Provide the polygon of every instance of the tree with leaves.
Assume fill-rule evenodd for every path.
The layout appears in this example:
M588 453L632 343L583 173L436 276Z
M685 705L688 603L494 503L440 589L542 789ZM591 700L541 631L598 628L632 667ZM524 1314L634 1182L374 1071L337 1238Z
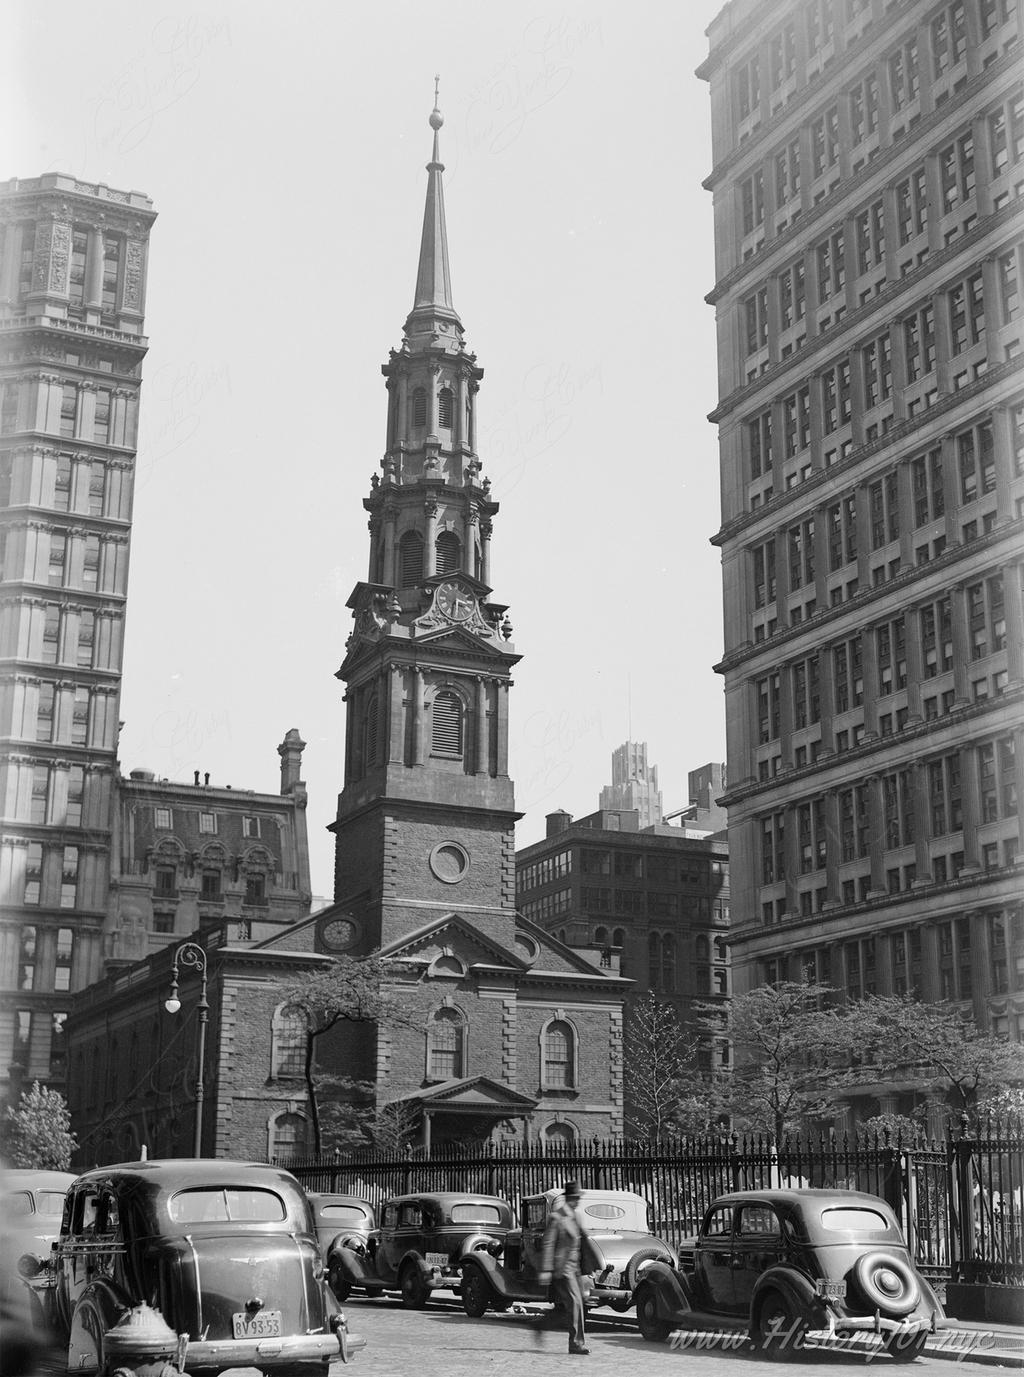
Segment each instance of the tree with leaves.
M2 1123L2 1149L9 1165L14 1168L68 1171L73 1153L77 1147L77 1141L70 1128L70 1114L66 1101L60 1093L43 1087L36 1080L30 1088L22 1093L17 1108L7 1106Z
M964 1020L957 1006L946 1003L925 1003L908 995L868 996L846 1006L833 1028L849 1059L848 1078L855 1084L884 1080L915 1081L931 1102L941 1104L953 1113L977 1116L1005 1101L1009 1113L1015 1098L1006 1092L1024 1087L1024 1064L1019 1045L978 1029L972 1020Z
M730 1049L729 1064L716 1071L709 1082L709 1095L716 1113L727 1116L741 1130L766 1133L777 1140L800 1127L802 1120L832 1111L836 1090L828 1068L836 1047L835 1014L824 1006L832 988L817 983L783 981L733 996L728 1006L705 1004L696 1006L711 1046Z
M627 1130L631 1136L657 1138L680 1129L680 1112L687 1108L696 1059L697 1041L683 1030L671 1005L658 999L655 993L649 992L627 1007L624 1027L625 1103Z
M333 1084L335 1091L344 1086L345 1094L358 1109L358 1082L342 1077L318 1077L316 1070L316 1041L342 1023L409 1025L410 1021L394 997L387 992L387 977L394 968L375 955L362 957L339 956L328 967L304 977L302 982L284 991L284 998L290 1007L303 1010L307 1021L304 1074L314 1134L314 1150L318 1155L324 1150L319 1089Z

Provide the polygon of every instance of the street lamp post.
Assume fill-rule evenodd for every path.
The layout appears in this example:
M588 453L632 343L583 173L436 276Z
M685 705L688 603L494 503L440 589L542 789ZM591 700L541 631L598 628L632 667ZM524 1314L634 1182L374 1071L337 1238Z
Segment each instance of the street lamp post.
M171 1014L175 1014L181 1009L181 1002L178 996L178 984L179 966L198 969L201 979L198 1009L198 1037L197 1076L195 1090L196 1107L193 1148L193 1156L198 1159L201 1155L204 1085L205 1042L209 1008L207 997L207 954L204 948L195 942L188 941L181 944L175 951L172 966L172 977L171 990L164 1007Z

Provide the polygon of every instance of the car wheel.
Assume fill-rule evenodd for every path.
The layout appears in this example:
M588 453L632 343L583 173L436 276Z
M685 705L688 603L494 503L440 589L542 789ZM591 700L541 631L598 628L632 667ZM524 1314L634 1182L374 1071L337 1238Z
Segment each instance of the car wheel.
M636 1298L636 1310L638 1326L643 1338L650 1342L666 1342L672 1327L658 1315L656 1296L652 1288L641 1288Z
M885 1351L895 1362L904 1363L913 1361L924 1352L928 1336L927 1331L919 1331L912 1334L893 1334L888 1337L885 1344Z
M759 1307L755 1332L752 1337L762 1357L771 1360L790 1360L801 1349L804 1336L809 1326L807 1320L797 1309L793 1302L780 1291L770 1290L764 1294Z
M461 1285L461 1293L463 1308L466 1315L475 1318L482 1317L486 1313L490 1303L490 1288L485 1278L476 1266L470 1266L464 1273Z
M328 1272L328 1280L331 1291L339 1302L344 1302L351 1293L351 1284L338 1267L333 1266Z
M429 1300L430 1288L423 1279L418 1269L413 1264L409 1264L403 1270L399 1280L402 1304L405 1308L416 1309L423 1309Z
M893 1317L901 1317L913 1311L921 1300L920 1286L912 1269L906 1261L893 1253L878 1251L867 1253L859 1257L852 1270L852 1277L856 1287L871 1308Z
M609 1306L618 1313L622 1314L627 1312L632 1306L633 1302L631 1298L617 1298L608 1302Z
M624 1284L631 1292L635 1290L640 1276L647 1265L654 1260L669 1261L666 1257L664 1249L656 1246L646 1246L637 1250L629 1260L624 1272Z

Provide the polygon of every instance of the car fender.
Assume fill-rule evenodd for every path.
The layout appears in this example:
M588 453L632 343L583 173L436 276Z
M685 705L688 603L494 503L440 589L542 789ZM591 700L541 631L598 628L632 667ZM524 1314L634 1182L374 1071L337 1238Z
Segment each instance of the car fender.
M504 1246L503 1240L499 1240L493 1234L482 1232L467 1237L463 1242L460 1248L459 1261L463 1261L470 1256L483 1255L494 1258L501 1252Z
M816 1293L814 1285L803 1273L783 1264L767 1268L758 1278L754 1287L750 1309L750 1330L755 1329L761 1297L769 1290L779 1291L801 1310L811 1327L827 1327L829 1311L823 1301Z
M367 1284L381 1283L372 1261L365 1255L346 1247L332 1248L327 1259L328 1271L336 1266L350 1284L360 1286Z
M675 1320L691 1311L693 1307L688 1285L678 1272L666 1262L654 1261L643 1272L636 1291L637 1298L641 1291L648 1288L654 1293L659 1317L666 1320Z
M120 1289L99 1281L88 1285L77 1299L72 1311L68 1337L68 1370L73 1371L89 1363L91 1354L103 1355L106 1335L131 1307L130 1300L121 1293Z

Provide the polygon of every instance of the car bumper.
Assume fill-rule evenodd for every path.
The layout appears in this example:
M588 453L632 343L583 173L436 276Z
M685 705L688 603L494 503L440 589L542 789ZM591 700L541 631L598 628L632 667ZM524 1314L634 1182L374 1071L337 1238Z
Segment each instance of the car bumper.
M811 1331L829 1337L846 1334L857 1333L914 1335L923 1332L936 1332L936 1318L915 1318L893 1319L876 1314L862 1316L829 1317L828 1329Z
M268 1373L278 1367L299 1362L327 1363L340 1357L343 1362L351 1361L357 1351L366 1346L366 1337L341 1331L337 1334L322 1334L255 1340L225 1340L188 1342L183 1361L178 1364L179 1370L188 1371L198 1368L224 1369L238 1367L254 1367Z

